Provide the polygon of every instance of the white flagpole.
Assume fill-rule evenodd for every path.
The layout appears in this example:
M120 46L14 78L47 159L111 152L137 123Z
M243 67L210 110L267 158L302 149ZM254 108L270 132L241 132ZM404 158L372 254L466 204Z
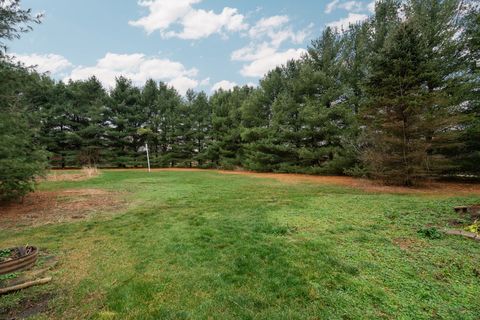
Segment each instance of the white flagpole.
M151 172L150 164L149 155L148 144L145 145L146 149L147 157L148 168L148 172Z

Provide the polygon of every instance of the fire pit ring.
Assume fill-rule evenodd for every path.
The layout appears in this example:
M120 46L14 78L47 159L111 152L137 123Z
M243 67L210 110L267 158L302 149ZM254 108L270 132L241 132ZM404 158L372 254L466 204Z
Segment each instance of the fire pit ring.
M19 255L20 256L6 261L0 262L0 275L11 273L22 269L26 269L31 267L36 263L38 256L38 248L32 246L20 247L6 249L11 251L11 252L16 250ZM21 253L26 252L23 254Z

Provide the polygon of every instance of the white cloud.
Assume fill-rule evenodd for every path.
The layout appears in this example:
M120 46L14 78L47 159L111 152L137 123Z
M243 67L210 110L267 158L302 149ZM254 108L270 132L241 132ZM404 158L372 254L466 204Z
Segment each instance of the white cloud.
M365 8L363 3L359 1L348 1L341 4L340 7L341 8L345 9L347 11L354 11L358 12L359 11L363 11L364 9Z
M13 54L14 59L24 64L29 67L32 66L38 71L42 73L46 72L50 72L52 74L57 74L73 66L66 58L60 55L54 54L37 54Z
M227 90L233 89L236 85L237 87L237 83L226 80L223 80L218 82L213 85L211 90L212 92L216 91L220 89Z
M325 12L326 13L328 14L332 12L338 5L340 1L341 0L334 0L330 2L329 2L326 7Z
M190 11L192 10L191 5L199 2L202 0L190 0L164 1L160 0L154 1L149 1L146 0L137 2L140 6L148 8L149 12L147 16L143 17L136 21L130 21L129 24L133 26L142 27L149 33L151 33L157 30L165 30L169 28L171 24L176 22Z
M164 81L173 86L183 95L187 89L198 87L199 82L194 78L198 75L198 70L194 68L188 69L181 63L167 59L163 59L155 57L148 57L143 54L138 53L132 54L123 54L107 53L104 57L98 60L95 66L78 66L74 68L69 76L65 77L65 79L79 80L86 79L94 75L106 86L110 87L114 86L116 77L123 76L132 80L134 84L141 86L149 78L159 81Z
M135 21L129 21L130 25L144 28L148 34L158 30L162 36L166 38L177 37L183 39L198 39L206 37L216 33L225 35L225 32L232 32L244 30L248 27L244 21L245 17L241 14L239 14L237 9L226 7L218 14L211 10L209 11L193 8L192 5L199 3L203 0L178 0L174 1L168 0L145 0L137 2L141 6L148 8L149 14ZM180 26L182 30L178 32L170 28L175 26L176 27Z
M282 16L273 16L259 20L254 26L250 28L249 33L250 38L255 41L261 40L267 38L274 47L279 47L284 41L290 41L293 43L298 44L302 43L311 32L313 25L312 23L306 28L295 32L292 27L287 25L289 21L289 17L284 15Z
M210 77L208 77L200 81L200 86L208 86L210 83Z
M278 48L271 46L268 42L264 42L260 44L251 44L248 46L242 48L235 51L231 54L231 59L234 61L251 61L264 58L272 55L276 53L277 49Z
M267 18L263 18L256 23L249 31L249 33L250 37L254 38L258 37L258 36L269 32L272 28L276 28L280 27L289 22L289 20L288 16L282 15L284 16L280 16L276 15L278 16L272 16Z
M303 49L290 48L281 50L281 45L287 42L295 44L302 44L310 34L314 24L295 32L289 24L290 20L288 16L284 15L278 15L261 19L249 30L248 34L252 41L246 46L231 53L231 60L249 62L242 67L240 73L246 77L261 77L270 70L280 65L285 64L288 60L300 58L306 51Z
M350 12L366 12L364 11L374 12L375 0L367 4L361 1L356 1L352 0L348 1L333 0L327 4L325 9L325 13L329 14L338 9L342 9L347 11Z
M184 76L180 76L169 81L168 84L176 89L180 94L184 95L188 89L193 89L197 87L199 83L198 81Z
M326 25L335 28L341 29L344 28L348 28L349 25L358 23L359 22L366 20L369 16L365 14L349 13L347 17L329 23Z
M224 8L221 14L216 15L213 11L193 10L184 17L182 21L183 27L183 31L179 33L172 32L166 33L170 36L175 36L184 39L198 39L210 36L215 33L223 33L223 30L232 31L238 31L246 28L246 26L243 22L243 16L237 13L237 9L228 8Z
M277 66L284 64L288 61L294 59L298 59L307 52L305 49L287 49L289 50L278 52L274 51L270 54L258 54L256 59L255 59L248 64L243 66L240 72L243 76L248 77L261 77L265 75L269 70L273 69Z

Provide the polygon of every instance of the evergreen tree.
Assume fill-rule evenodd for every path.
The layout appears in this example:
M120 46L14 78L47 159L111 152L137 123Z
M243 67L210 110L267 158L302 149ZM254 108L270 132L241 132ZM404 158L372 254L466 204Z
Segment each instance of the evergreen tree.
M300 155L302 166L311 168L310 172L341 173L350 166L353 161L347 142L355 138L356 130L354 115L357 101L350 101L350 105L346 94L348 86L347 82L342 81L343 71L345 67L342 53L343 43L341 36L328 27L319 39L313 42L301 76L304 95L304 106L301 111L303 144L300 150Z
M28 111L35 110L25 93L35 91L34 87L40 82L40 77L34 72L30 72L21 66L12 64L4 53L7 51L6 42L20 37L21 34L30 30L30 24L39 22L39 17L32 15L30 10L21 9L18 0L15 0L0 4L0 115L0 200L14 199L23 196L34 189L35 179L46 170L46 155L42 147L37 144L38 138L37 133L38 123Z
M243 165L252 170L263 171L271 171L278 170L281 160L276 154L281 151L281 146L277 146L272 126L273 122L273 104L282 93L284 87L281 68L276 68L268 73L260 82L259 88L255 89L251 95L244 101L241 107L241 111L242 125L241 134L244 150L244 155L242 161Z
M362 101L365 97L365 91L363 85L364 80L367 76L368 72L368 59L371 53L370 22L352 25L342 36L340 40L341 41L340 62L343 66L340 69L340 81L344 87L344 94L345 101L349 108L353 110L357 114L360 108Z
M427 137L431 144L431 153L440 154L455 161L450 161L450 165L443 168L445 172L454 172L459 170L458 166L452 166L451 163L457 163L459 149L463 148L459 138L457 129L449 130L449 125L458 125L463 121L461 115L462 107L466 102L464 94L466 83L466 73L464 61L462 57L462 47L457 39L458 35L462 33L462 25L460 17L461 0L411 0L405 8L406 17L417 29L419 38L423 45L423 55L426 61L423 75L430 99L426 101L427 105L426 114L444 114L444 121L427 119L427 121L437 121L436 125L432 126L432 130L439 128L444 129L444 133L440 137L434 130ZM436 167L437 171L441 172L442 168ZM436 135L437 139L431 139Z
M57 84L45 81L41 91L35 95L44 97L44 106L38 111L41 115L42 127L41 141L51 153L51 163L55 166L65 167L94 166L100 163L102 159L102 153L106 146L105 135L106 124L105 119L107 95L101 84L96 78L93 77L85 81L72 81L67 84L61 82ZM32 101L36 100L31 96Z
M464 113L466 116L463 123L463 129L460 140L464 143L459 151L458 149L457 158L462 166L458 169L463 173L478 175L480 174L480 83L480 7L474 7L468 11L466 16L464 28L465 31L463 40L465 45L463 55L466 66L466 74L464 88L458 92L465 99L462 105Z
M194 100L196 99L196 95L192 90L188 90L186 94L186 101L183 101L177 104L176 109L174 109L173 116L174 121L173 126L171 148L169 154L169 159L172 166L191 167L194 154L194 150L195 146L193 122L195 117L193 108Z
M251 93L251 88L246 86L242 88L236 87L232 90L227 91L221 90L216 91L209 100L212 110L212 127L211 142L206 151L206 155L213 164L225 168L233 168L242 164L243 152L241 134L241 107L243 103Z
M107 135L109 150L109 163L118 167L137 166L144 162L140 157L139 149L143 146L143 139L141 134L138 130L145 123L146 117L146 111L142 109L141 100L141 93L139 89L133 85L131 81L123 77L116 78L116 85L110 94L109 105L107 116L108 126Z
M29 118L28 113L30 103L23 94L27 91L32 89L27 87L36 86L37 76L18 66L10 64L4 60L0 60L0 97L0 178L0 201L18 198L34 190L35 180L45 172L46 166L46 154L41 146L37 142L37 129L35 119Z
M4 59L7 48L6 41L11 41L15 39L19 39L22 34L32 30L31 24L35 23L40 24L41 14L33 15L30 9L23 9L20 5L20 0L7 0L9 1L2 0L0 3L0 59Z
M211 140L211 132L212 128L211 123L212 112L210 104L209 104L207 95L203 92L202 92L195 95L195 97L191 103L192 122L193 156L193 160L197 161L199 166L203 166L208 161L208 157L206 151Z
M369 139L369 144L362 156L364 162L372 176L390 183L412 185L437 171L443 159L441 155L435 153L434 146L438 146L443 140L442 134L454 123L447 123L445 110L431 101L437 101L438 97L443 92L431 92L428 88L428 63L424 45L420 40L419 31L411 22L407 21L400 24L385 41L384 47L373 60L372 73L367 83L369 99L364 108L363 118Z
M165 84L161 83L159 89L159 97L158 102L162 117L160 133L161 137L160 141L161 145L161 162L163 166L173 166L177 165L176 161L177 155L174 154L174 146L177 140L176 131L176 127L180 120L179 116L177 113L182 103L182 98L174 88L170 88Z

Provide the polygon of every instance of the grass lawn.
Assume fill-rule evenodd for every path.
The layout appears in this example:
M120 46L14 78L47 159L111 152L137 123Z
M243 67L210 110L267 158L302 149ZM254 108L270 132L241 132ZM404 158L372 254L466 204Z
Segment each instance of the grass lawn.
M95 178L84 181L43 182L40 190L57 190L81 188L98 188L115 191L128 201L128 207L115 214L98 214L93 218L74 222L0 231L0 248L22 243L36 245L56 255L60 262L53 275L53 282L45 286L31 288L6 296L0 296L0 315L26 299L33 301L49 292L49 313L34 316L39 319L353 319L480 319L480 243L454 236L432 239L423 237L416 231L429 225L444 226L459 215L451 210L454 205L480 203L480 196L458 197L369 193L361 190L337 186L308 183L289 183L238 175L227 175L214 172L172 172L108 171Z

